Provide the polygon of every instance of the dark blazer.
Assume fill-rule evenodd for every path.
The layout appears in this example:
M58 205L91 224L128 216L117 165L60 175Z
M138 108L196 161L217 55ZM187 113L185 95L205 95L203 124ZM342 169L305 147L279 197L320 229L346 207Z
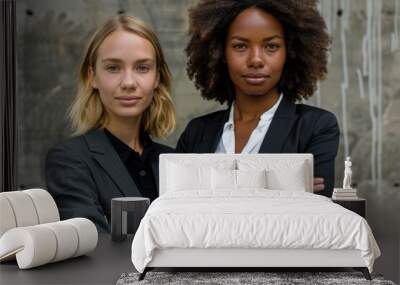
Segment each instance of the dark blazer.
M302 104L294 104L283 97L281 102L274 116L268 131L265 136L260 149L258 153L312 153L314 157L314 177L323 177L325 180L325 190L317 193L330 197L332 194L334 183L334 164L338 149L339 139L339 129L335 115L325 110ZM229 109L227 109L202 116L191 120L182 134L178 141L176 151L186 153L214 153L222 135L224 124L229 120Z
M61 219L67 219L75 217L84 217L89 219L94 222L99 230L109 232L111 228L106 220L110 221L111 207L111 199L116 197L131 196L141 197L142 196L137 187L123 163L107 137L103 129L95 129L83 135L72 138L52 148L47 154L45 170L46 180L48 190L55 200L60 213ZM172 152L172 148L159 144L153 142L155 150L158 154ZM158 165L158 155L156 155L157 159L152 162L152 168L158 189L158 178L159 174Z

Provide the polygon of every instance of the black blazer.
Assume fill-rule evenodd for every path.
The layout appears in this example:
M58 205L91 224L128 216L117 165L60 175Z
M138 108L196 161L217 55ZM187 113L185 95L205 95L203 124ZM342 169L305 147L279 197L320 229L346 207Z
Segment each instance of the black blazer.
M89 219L94 222L99 230L109 232L111 228L106 220L110 221L111 207L111 199L116 197L131 196L141 197L142 196L137 187L123 163L107 137L103 129L95 129L83 135L72 138L52 148L47 154L45 170L46 180L48 190L55 200L60 213L61 219L67 219L75 217L84 217ZM172 148L159 144L153 142L154 148L158 155L156 160L152 162L152 168L158 189L158 178L159 174L158 165L158 157L160 153L164 153L173 152Z
M334 185L334 164L338 149L339 139L339 129L335 115L325 110L302 104L294 104L283 97L281 102L274 116L268 131L265 136L260 149L258 153L312 153L314 157L314 177L323 177L325 180L325 190L317 193L330 197L332 193ZM222 135L224 125L229 119L229 109L202 116L191 120L179 139L176 150L185 153L214 153Z

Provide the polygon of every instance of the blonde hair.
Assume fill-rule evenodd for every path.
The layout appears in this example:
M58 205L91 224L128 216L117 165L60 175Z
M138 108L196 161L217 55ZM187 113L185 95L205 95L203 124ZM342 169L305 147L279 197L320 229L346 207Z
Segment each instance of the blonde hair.
M91 39L84 55L83 61L80 67L79 84L78 93L69 111L69 115L75 135L84 133L94 128L104 127L108 122L108 117L97 90L92 87L90 80L90 74L91 70L95 70L95 66L97 58L97 51L99 47L108 35L119 29L133 33L149 41L155 50L156 56L157 71L159 72L159 83L157 87L154 91L154 95L150 106L144 111L141 121L141 127L151 135L157 137L164 137L173 131L176 125L175 112L170 93L171 87L171 75L163 54L160 44L155 33L151 30L141 21L131 16L121 15L107 21L105 24L96 31Z

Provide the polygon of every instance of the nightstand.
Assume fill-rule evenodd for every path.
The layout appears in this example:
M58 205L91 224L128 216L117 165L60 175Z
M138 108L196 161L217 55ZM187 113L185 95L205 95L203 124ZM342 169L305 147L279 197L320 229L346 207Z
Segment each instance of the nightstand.
M359 199L344 200L332 199L333 202L338 204L345 208L350 210L358 214L364 218L366 218L366 199L362 198L357 198Z
M144 216L150 204L150 199L142 197L121 197L119 198L113 198L111 201L111 235L112 241L124 241L127 237L128 233L134 235L136 232L142 219Z

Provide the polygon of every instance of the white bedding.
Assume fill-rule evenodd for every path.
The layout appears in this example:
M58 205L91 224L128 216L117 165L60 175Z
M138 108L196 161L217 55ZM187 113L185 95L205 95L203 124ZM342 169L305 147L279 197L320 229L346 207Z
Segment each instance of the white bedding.
M359 249L367 267L372 272L374 260L380 256L380 251L369 227L365 219L354 213L332 202L328 198L310 193L295 191L270 191L263 189L247 189L245 190L220 192L217 198L214 193L209 196L205 192L191 191L166 193L152 203L141 223L132 243L132 261L136 269L141 273L152 259L154 249L177 248L270 248L279 249L283 248L296 249Z

